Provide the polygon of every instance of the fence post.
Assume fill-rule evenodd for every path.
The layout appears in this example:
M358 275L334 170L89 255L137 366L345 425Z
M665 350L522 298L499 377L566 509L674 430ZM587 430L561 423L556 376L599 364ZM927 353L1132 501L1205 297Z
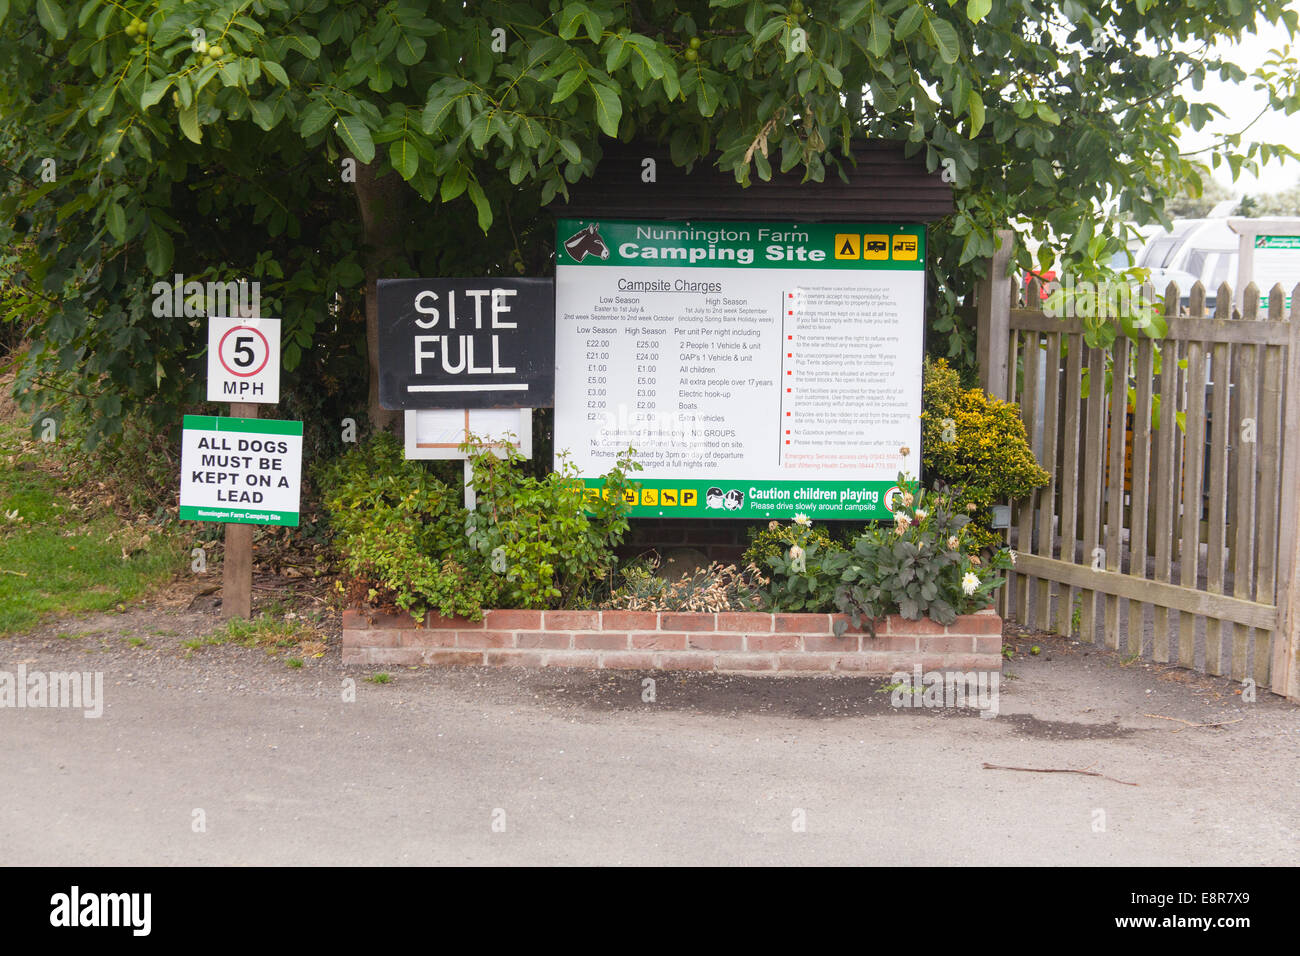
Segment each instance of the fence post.
M1012 279L1006 275L1010 261L1015 234L1011 229L997 230L999 248L989 259L987 278L978 283L976 296L977 304L977 345L976 354L981 386L987 394L1007 401L1010 397L1006 394L1011 287Z
M1271 686L1273 692L1300 703L1300 567L1300 491L1294 478L1300 471L1300 284L1293 289L1289 321L1289 335L1284 392L1282 481L1279 521L1279 558L1276 596L1279 627L1273 647Z

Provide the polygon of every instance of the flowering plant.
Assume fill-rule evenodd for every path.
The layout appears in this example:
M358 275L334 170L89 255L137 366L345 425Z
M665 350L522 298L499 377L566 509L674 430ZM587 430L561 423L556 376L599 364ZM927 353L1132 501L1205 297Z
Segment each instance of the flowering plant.
M972 613L989 605L994 591L1005 582L1000 572L1012 566L1013 556L1003 548L986 561L980 561L966 508L956 505L949 490L938 488L928 492L900 472L897 493L888 504L894 516L892 529L878 524L868 528L845 554L834 604L850 616L855 626L865 626L874 635L875 622L891 612L916 621L926 614L937 624L949 624L960 614ZM841 634L847 625L840 621L836 629Z

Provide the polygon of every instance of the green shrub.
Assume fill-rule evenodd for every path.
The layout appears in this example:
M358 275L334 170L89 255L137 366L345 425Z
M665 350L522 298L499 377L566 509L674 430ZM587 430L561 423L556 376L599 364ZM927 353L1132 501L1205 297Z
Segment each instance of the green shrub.
M832 539L831 535L822 529L796 523L784 525L777 521L772 521L764 528L753 526L746 530L750 541L748 549L742 554L742 564L764 568L768 558L785 555L794 544L803 547L815 542L823 552L843 550L843 546Z
M466 511L461 505L462 490L434 478L419 461L406 461L401 444L390 434L380 432L321 469L317 477L329 514L346 582L340 582L349 600L395 606L419 616L431 610L446 616L481 617L482 609L494 605L501 589L500 580L467 544L465 534Z
M974 529L951 493L937 489L929 495L900 473L897 482L902 494L894 499L894 526L872 525L857 539L852 550L827 563L842 568L835 605L852 618L855 626L866 626L874 636L875 621L893 612L913 621L927 615L937 624L948 625L959 615L981 610L990 603L992 593L1005 582L999 572L1011 566L1013 559L1004 548L984 562L973 552L978 546L971 533Z
M754 535L745 559L770 571L770 579L762 590L771 611L808 612L830 611L834 608L835 595L843 565L840 560L845 549L822 529L814 528L807 516L797 515L789 526L772 520L765 530Z
M559 470L539 478L527 475L523 460L513 448L500 449L500 455L481 448L470 453L477 507L465 526L471 547L502 577L503 606L527 608L590 606L594 591L615 567L615 551L627 530L629 508L623 493L633 487L626 474L642 467L631 460L631 449L619 457L614 468L604 478L604 494L586 494L575 467L562 455Z
M1017 405L989 397L980 389L963 389L957 372L942 359L934 363L927 359L923 371L922 464L926 481L944 483L953 489L957 508L965 510L972 520L968 535L979 548L994 549L1001 543L1002 535L991 528L992 506L1021 498L1050 481L1050 476L1039 466L1029 446Z

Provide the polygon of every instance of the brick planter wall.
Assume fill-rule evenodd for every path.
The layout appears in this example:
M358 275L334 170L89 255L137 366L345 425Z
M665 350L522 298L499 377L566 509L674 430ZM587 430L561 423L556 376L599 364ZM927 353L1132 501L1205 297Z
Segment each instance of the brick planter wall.
M876 638L851 628L841 637L833 636L833 621L840 615L812 614L490 610L478 621L429 615L424 621L363 608L343 612L343 664L348 665L498 665L736 672L890 674L920 666L922 670L1001 671L1001 620L992 609L961 617L945 628L925 619L912 622L893 615L879 625Z

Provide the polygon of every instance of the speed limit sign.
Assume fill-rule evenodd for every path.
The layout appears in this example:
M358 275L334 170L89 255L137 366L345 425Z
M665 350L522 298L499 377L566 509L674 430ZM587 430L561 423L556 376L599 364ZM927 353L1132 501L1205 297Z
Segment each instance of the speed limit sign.
M207 397L209 401L260 403L274 404L279 400L280 358L280 320L265 318L229 318L209 317Z

